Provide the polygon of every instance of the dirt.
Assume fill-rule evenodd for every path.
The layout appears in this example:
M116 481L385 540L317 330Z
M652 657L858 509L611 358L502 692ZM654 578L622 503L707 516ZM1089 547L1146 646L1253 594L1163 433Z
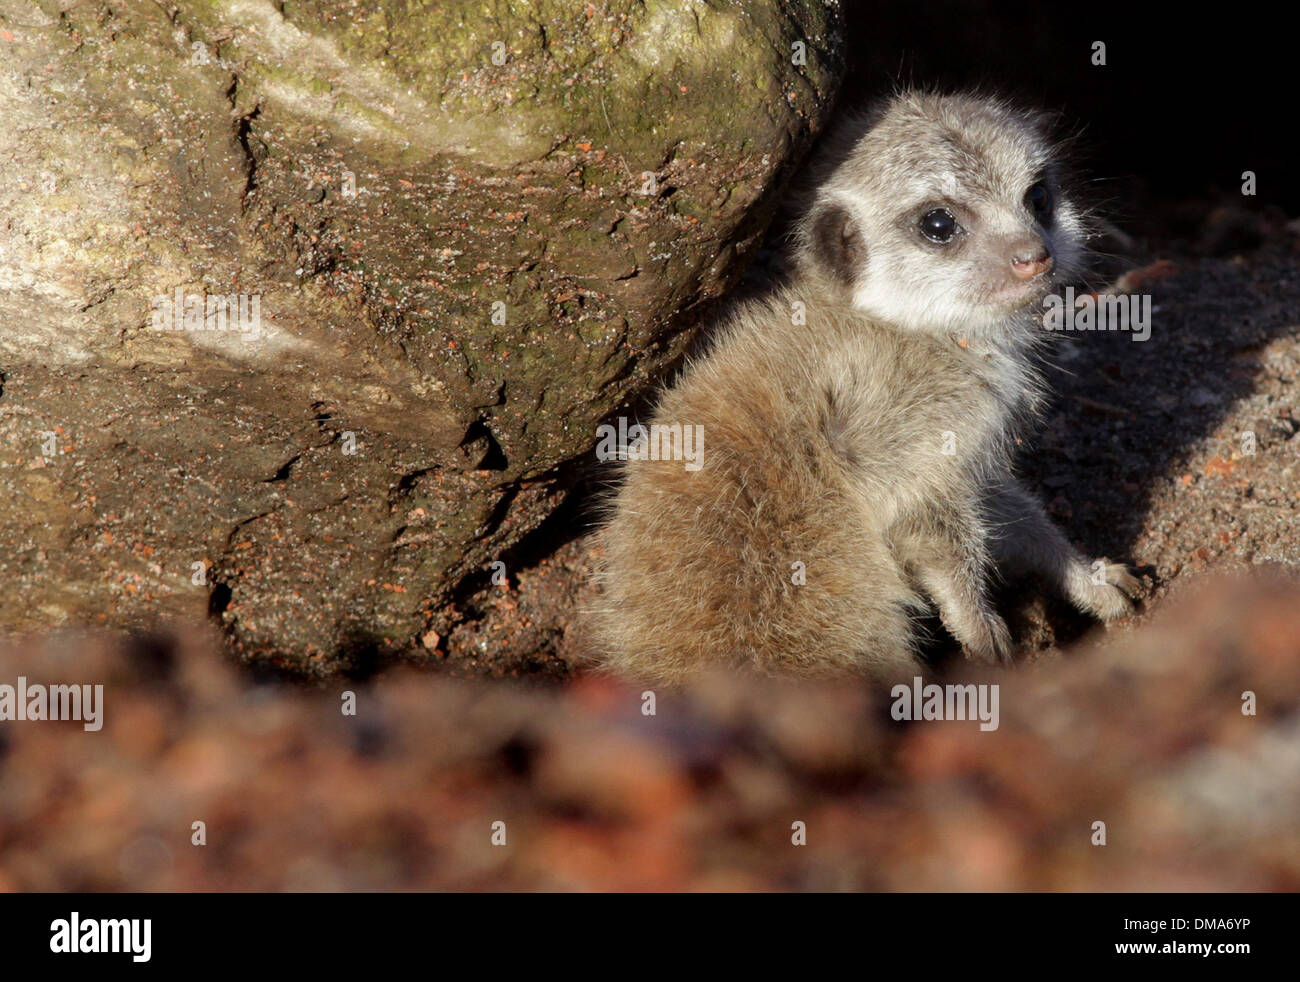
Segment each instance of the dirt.
M919 724L893 719L890 695L853 682L822 685L725 675L672 692L627 687L584 669L581 609L591 596L592 508L573 499L459 600L454 629L424 635L424 669L370 661L351 666L355 679L311 686L257 678L231 664L218 636L196 632L121 643L110 636L54 635L3 654L8 671L37 681L105 684L105 729L90 734L75 723L13 722L0 730L0 888L24 890L1295 890L1300 888L1300 716L1300 632L1293 389L1300 358L1296 297L1300 253L1286 224L1261 218L1251 247L1208 256L1198 235L1135 248L1129 282L1155 297L1151 340L1097 334L1074 337L1054 381L1058 395L1040 436L1026 446L1022 469L1081 547L1135 563L1148 589L1139 614L1104 631L1022 583L1008 588L1024 666L1005 673L949 662L949 681L998 685L1001 723L987 733L974 721Z

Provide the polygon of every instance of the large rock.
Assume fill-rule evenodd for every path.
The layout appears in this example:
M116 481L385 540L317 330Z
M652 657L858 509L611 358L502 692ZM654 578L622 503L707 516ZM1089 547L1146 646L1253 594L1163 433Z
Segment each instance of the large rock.
M501 559L553 510L600 420L635 398L682 353L703 310L730 285L764 228L784 178L825 119L841 65L837 8L805 1L643 0L439 3L231 0L141 3L0 0L0 84L7 93L0 143L0 371L0 625L12 630L84 622L139 629L158 619L217 616L241 656L311 674L328 674L384 654L428 652L417 640L448 633L442 608L461 586ZM241 296L247 320L201 331L168 307Z

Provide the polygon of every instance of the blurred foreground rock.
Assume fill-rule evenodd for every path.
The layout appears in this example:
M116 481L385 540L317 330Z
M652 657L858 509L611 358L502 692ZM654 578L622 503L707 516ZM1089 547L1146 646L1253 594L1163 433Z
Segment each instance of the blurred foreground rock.
M0 722L0 887L21 890L387 890L410 889L689 890L1300 890L1300 583L1261 576L1240 580L1209 580L1139 631L1016 671L967 680L1000 682L1000 727L983 733L975 722L892 722L884 695L849 685L814 686L719 676L683 692L657 691L654 717L642 715L643 693L587 676L563 687L455 681L401 668L356 689L357 716L341 715L342 689L253 685L197 637L125 650L73 639L3 654L1 681L105 683L105 727L88 733L77 723ZM1107 845L1092 846L1093 822L1106 823ZM794 822L806 823L807 846L791 844ZM206 823L206 846L191 844L195 821ZM505 822L505 845L491 844L495 822ZM1256 715L1242 715L1244 692L1253 692Z

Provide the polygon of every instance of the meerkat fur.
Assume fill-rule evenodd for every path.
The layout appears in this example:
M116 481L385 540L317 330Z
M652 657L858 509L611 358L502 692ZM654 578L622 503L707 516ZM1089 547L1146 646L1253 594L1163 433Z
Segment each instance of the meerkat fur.
M600 536L601 598L593 613L598 658L614 673L643 680L677 681L706 666L727 665L808 676L854 673L890 682L917 673L917 615L931 604L970 658L1009 663L1012 640L989 595L998 575L1040 574L1081 609L1105 621L1128 613L1137 583L1124 566L1081 557L1011 472L1016 437L1038 412L1044 397L1040 367L1042 299L1080 271L1086 233L1083 216L1061 185L1058 152L1038 115L984 96L904 91L851 123L830 146L796 236L794 273L786 285L731 312L704 355L692 361L661 397L648 423L697 428L704 438L697 470L670 459L629 459Z

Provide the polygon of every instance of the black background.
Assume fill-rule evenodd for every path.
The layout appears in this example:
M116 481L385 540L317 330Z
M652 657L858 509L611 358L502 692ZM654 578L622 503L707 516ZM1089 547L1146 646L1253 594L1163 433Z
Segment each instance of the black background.
M1136 202L1152 203L1229 193L1240 196L1241 172L1256 172L1258 197L1247 206L1278 205L1294 216L1300 205L1293 149L1300 67L1295 9L1253 4L997 3L944 0L880 3L846 0L848 78L841 94L841 106L866 103L898 82L949 87L982 86L1044 108L1063 111L1074 128L1083 127L1084 163L1125 212ZM1106 67L1091 64L1093 41L1106 42Z
M762 977L816 978L831 973L860 977L926 978L941 968L984 976L1013 969L1054 973L1127 967L1126 976L1143 977L1153 971L1231 979L1273 966L1294 963L1292 937L1297 898L1290 895L955 894L766 896L438 895L0 895L0 944L6 972L35 969L39 978L112 978L147 973L175 979L183 968L246 972L259 979L281 971L294 980L316 972L332 979L357 971L359 979L408 967L419 977L501 977L508 969L538 980L559 973L617 979L739 974L745 968ZM75 910L85 918L151 918L152 959L135 964L127 954L51 954L51 923ZM1115 944L1124 942L1249 943L1250 953L1174 954L1116 954ZM1250 925L1238 930L1124 930L1125 919L1250 918Z

